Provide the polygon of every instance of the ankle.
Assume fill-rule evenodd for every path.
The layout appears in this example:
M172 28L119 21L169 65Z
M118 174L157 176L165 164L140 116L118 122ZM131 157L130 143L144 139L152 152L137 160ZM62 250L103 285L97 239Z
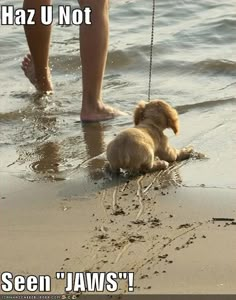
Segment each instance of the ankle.
M50 72L51 74L49 66L45 66L47 67L39 68L35 68L35 75L37 79L38 77L38 80L42 79L44 80L48 80L50 77Z
M95 113L99 112L104 108L104 104L102 100L92 101L88 99L83 99L82 104L81 112L86 113L91 113L95 112Z
M36 78L36 82L35 84L38 90L41 91L45 92L52 91L53 89L52 83L49 77L47 76L43 77L39 77L39 78L40 79Z
M47 67L45 68L36 72L35 73L36 84L39 90L46 91L51 91L52 89L51 76L49 67Z

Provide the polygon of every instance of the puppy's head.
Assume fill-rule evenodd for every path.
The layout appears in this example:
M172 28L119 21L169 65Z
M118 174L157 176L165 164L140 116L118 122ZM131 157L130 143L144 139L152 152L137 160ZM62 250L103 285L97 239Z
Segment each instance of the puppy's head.
M141 101L136 108L134 114L134 121L135 125L137 125L142 121L146 119L150 120L154 123L162 128L163 130L167 128L171 128L175 134L178 134L179 129L179 125L178 114L176 110L163 100L153 100L149 102Z

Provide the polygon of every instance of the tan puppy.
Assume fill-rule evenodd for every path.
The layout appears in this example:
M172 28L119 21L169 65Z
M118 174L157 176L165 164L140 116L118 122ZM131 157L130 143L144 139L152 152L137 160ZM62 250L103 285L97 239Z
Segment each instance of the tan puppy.
M107 146L107 156L112 172L119 172L120 168L132 172L149 172L167 168L170 162L187 159L189 158L193 150L190 148L178 150L172 147L168 143L168 139L163 132L165 129L170 128L177 134L179 130L178 112L163 100L152 100L154 101L147 102L141 101L135 110L134 115L134 121L135 127L124 130L115 137Z

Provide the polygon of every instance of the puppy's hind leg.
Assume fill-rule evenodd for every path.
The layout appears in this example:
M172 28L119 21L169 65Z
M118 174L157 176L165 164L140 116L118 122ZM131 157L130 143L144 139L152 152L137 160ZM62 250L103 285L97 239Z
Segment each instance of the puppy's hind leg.
M141 169L145 173L150 172L154 172L167 169L169 165L170 164L166 161L162 160L155 160L153 163L148 166L147 165Z
M153 164L153 168L152 166L151 171L155 171L164 170L168 168L169 167L169 163L167 161L161 160L155 160Z

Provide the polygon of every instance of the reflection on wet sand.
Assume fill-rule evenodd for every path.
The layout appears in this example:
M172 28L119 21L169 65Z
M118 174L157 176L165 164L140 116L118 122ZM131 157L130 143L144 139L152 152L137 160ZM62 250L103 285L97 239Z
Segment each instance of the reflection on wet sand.
M38 116L36 113L33 121L34 131L37 130L37 135L40 134L40 137L37 138L34 146L32 143L31 147L34 148L29 150L33 150L32 161L30 164L30 168L37 174L42 175L44 179L46 178L50 180L57 180L57 176L60 172L59 167L62 160L63 159L60 154L60 148L58 143L54 141L50 141L51 133L55 131L56 122L56 118L51 116L43 115Z
M55 174L59 173L60 154L59 153L59 145L53 142L47 142L37 147L35 154L38 155L39 159L31 164L32 169L37 173L39 173L45 175L51 174Z
M46 110L50 101L50 98L46 96L41 96L36 94L30 97L30 104L22 114L24 115L22 126L20 134L28 139L28 143L22 143L18 149L19 156L17 161L22 165L29 161L29 169L34 172L34 174L38 175L36 179L34 175L32 180L39 180L38 176L43 177L43 179L56 180L57 175L60 171L59 168L60 164L63 159L61 156L59 144L54 138L55 133L58 131L57 124L57 118ZM28 173L26 176L32 179Z
M102 171L102 169L104 166L104 159L95 158L101 154L105 151L105 147L104 136L105 125L99 122L93 123L82 123L82 131L83 131L85 146L86 144L87 156L89 160L90 161L86 164L90 175L92 179L96 180L101 179L104 175ZM96 159L91 159L94 158Z
M29 141L20 145L17 151L19 155L17 161L22 166L28 163L32 174L27 174L27 178L35 180L45 179L50 180L62 180L68 178L71 174L84 172L93 180L97 180L103 177L102 167L104 166L104 160L95 158L99 155L103 153L105 149L104 132L107 128L107 125L100 123L79 123L74 132L67 133L67 123L72 121L57 116L57 106L54 105L54 98L46 96L35 95L31 95L30 99L30 104L22 113L22 125L19 136L24 136ZM66 134L62 140L61 133L66 132ZM61 123L65 126L59 128ZM81 168L85 169L82 172Z
M42 104L37 106L37 111L27 119L27 128L23 127L23 131L28 130L29 126L32 129L30 135L35 137L33 143L29 143L20 147L19 152L19 162L24 163L30 160L30 168L34 173L43 177L44 179L53 180L65 179L74 167L67 163L74 160L79 161L83 161L86 156L86 163L82 166L88 173L92 180L100 180L104 175L102 169L104 165L104 159L96 158L96 157L104 152L105 148L104 135L105 125L101 123L82 123L78 131L78 135L66 138L65 140L61 141L57 138L57 119L44 111ZM76 168L78 173L81 163Z

